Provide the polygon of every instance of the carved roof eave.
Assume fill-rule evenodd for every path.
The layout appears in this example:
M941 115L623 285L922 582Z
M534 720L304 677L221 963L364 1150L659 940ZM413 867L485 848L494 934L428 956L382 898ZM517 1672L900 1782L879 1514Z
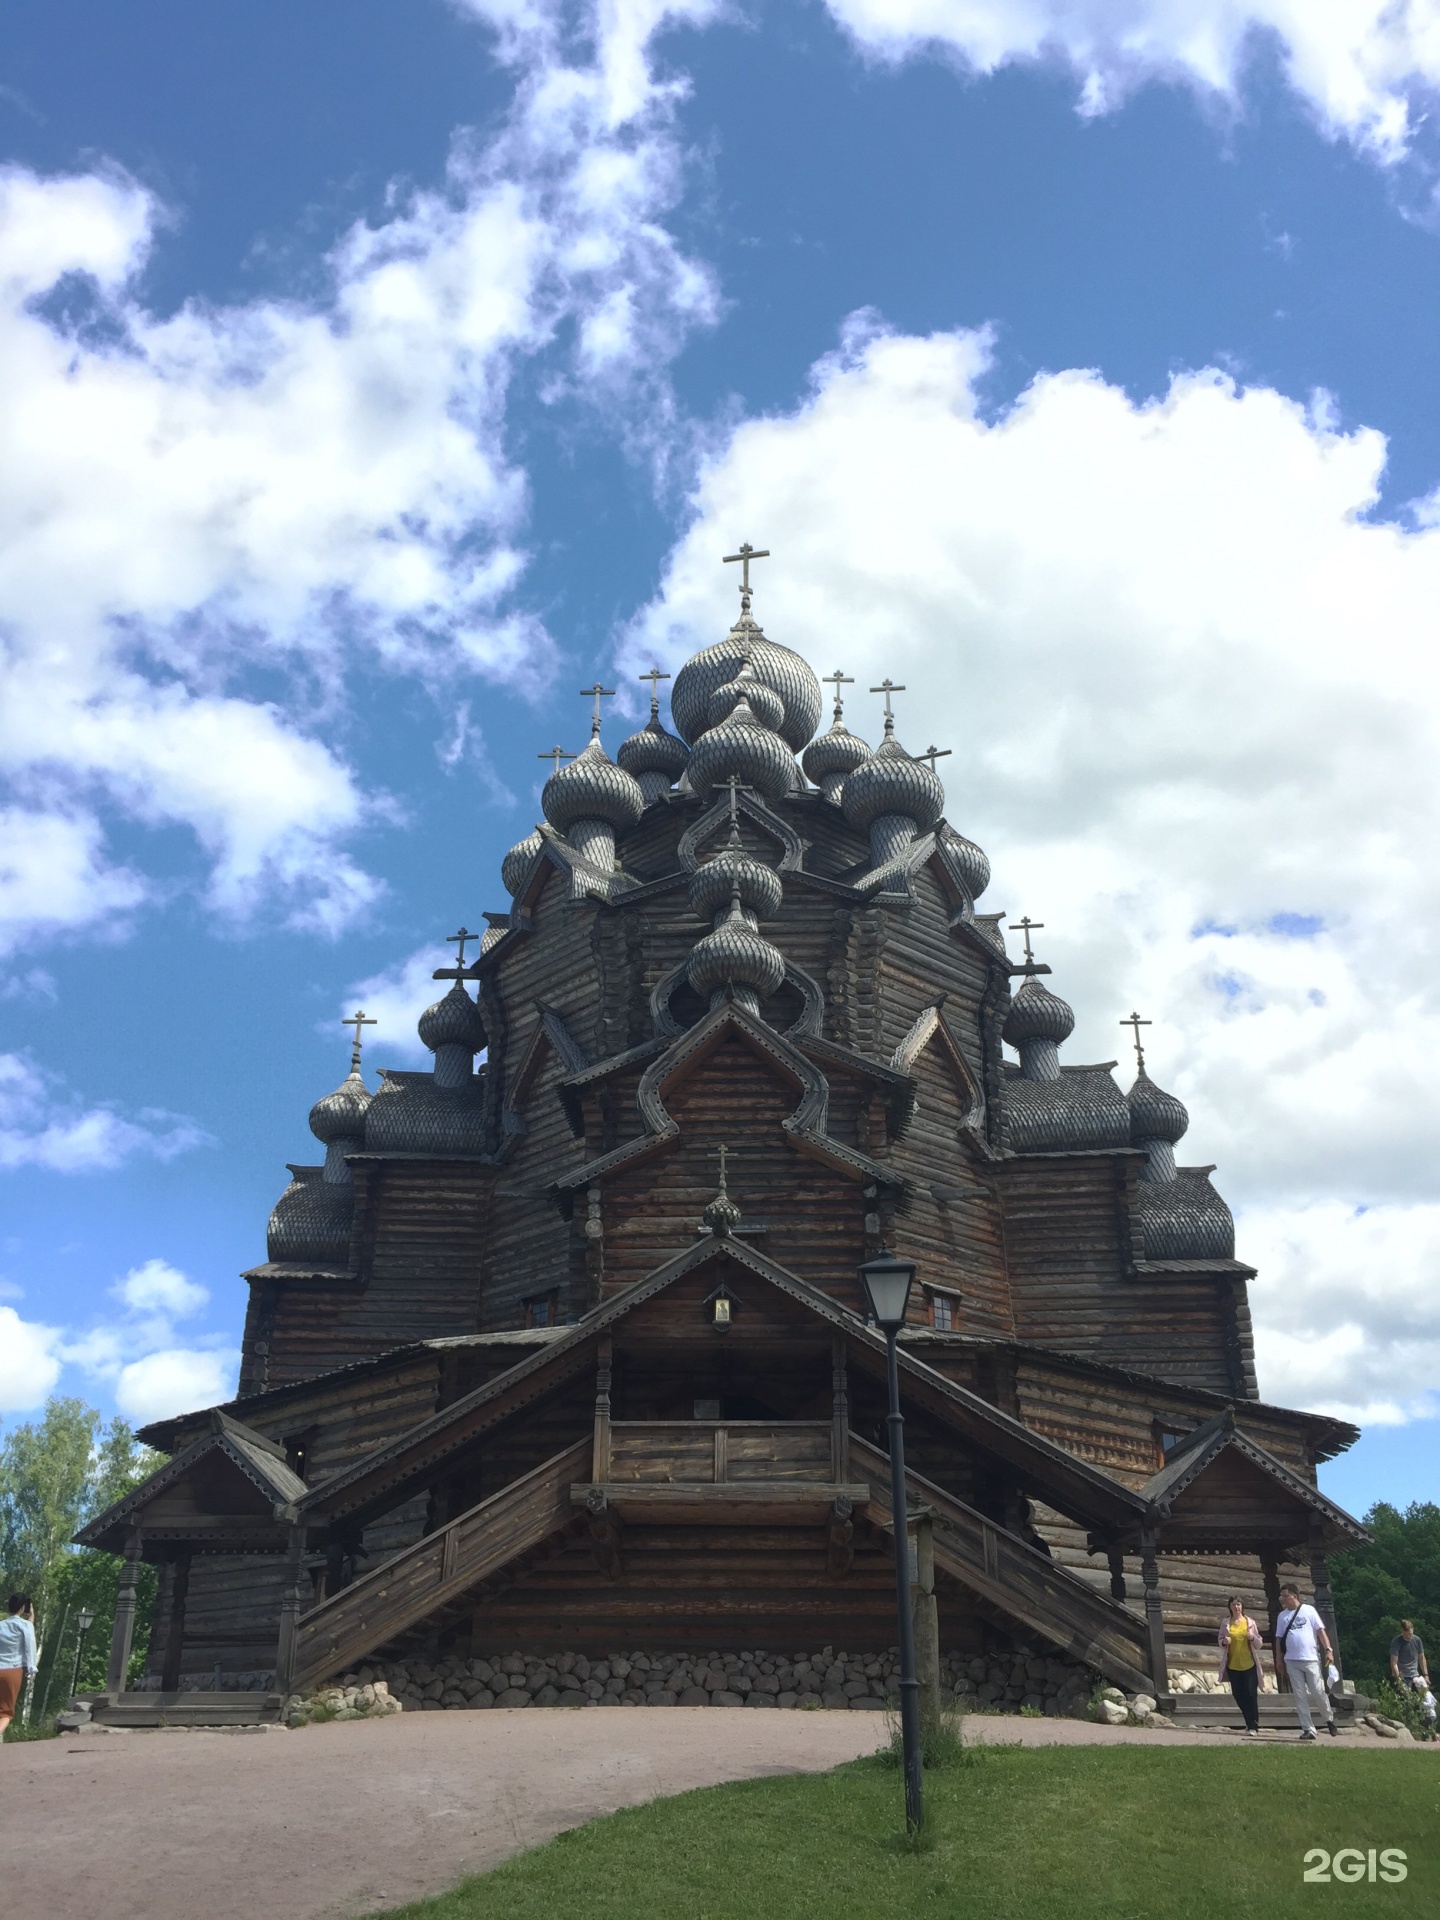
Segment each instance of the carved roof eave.
M908 1185L895 1171L827 1135L828 1085L816 1064L778 1032L729 1001L679 1036L642 1074L636 1098L645 1133L592 1160L553 1183L549 1191L560 1200L592 1182L644 1160L678 1140L681 1131L663 1102L669 1085L699 1068L727 1030L738 1030L755 1049L771 1059L798 1084L802 1095L795 1111L780 1124L797 1149L861 1183L873 1183L902 1196Z
M300 1518L315 1521L361 1510L382 1511L381 1501L402 1497L402 1486L423 1480L456 1447L468 1444L474 1434L469 1428L447 1444L447 1435L522 1385L528 1387L523 1403L529 1405L546 1390L542 1376L554 1371L562 1380L584 1367L598 1338L644 1303L710 1260L728 1258L794 1299L844 1335L878 1372L885 1367L885 1338L847 1308L740 1240L706 1237L588 1314L543 1353L531 1356L361 1460L316 1484L299 1504ZM1047 1439L902 1349L898 1356L902 1374L935 1405L948 1405L971 1433L986 1436L979 1444L1026 1472L1046 1498L1083 1523L1126 1527L1150 1511L1140 1494Z
M357 1269L350 1267L322 1266L309 1262L267 1262L240 1273L240 1277L246 1281L307 1283L352 1286L359 1283L361 1277Z
M1141 1276L1189 1276L1226 1275L1238 1278L1254 1279L1259 1270L1237 1259L1195 1259L1136 1260L1131 1263L1130 1271Z
M1356 1546L1369 1543L1373 1537L1361 1523L1278 1459L1236 1424L1234 1407L1227 1407L1176 1445L1164 1465L1142 1490L1163 1525L1174 1503L1226 1450L1234 1449L1276 1482L1296 1503L1319 1517L1329 1528Z
M283 1450L272 1441L217 1408L209 1410L209 1428L127 1494L89 1522L75 1537L75 1544L114 1552L122 1548L124 1535L137 1521L143 1528L143 1511L157 1496L186 1475L199 1461L212 1451L220 1451L272 1503L278 1520L287 1516L307 1490L304 1482L286 1464ZM171 1525L166 1532L174 1538L176 1529Z

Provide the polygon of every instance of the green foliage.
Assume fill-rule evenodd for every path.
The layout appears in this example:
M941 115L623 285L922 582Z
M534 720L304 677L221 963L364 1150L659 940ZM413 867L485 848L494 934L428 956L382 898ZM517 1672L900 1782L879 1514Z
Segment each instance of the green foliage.
M1376 1710L1382 1715L1402 1722L1417 1739L1425 1736L1430 1728L1423 1715L1420 1696L1411 1689L1399 1687L1387 1677L1377 1687L1375 1697Z
M1330 1566L1345 1672L1363 1691L1373 1692L1389 1671L1389 1647L1403 1617L1412 1619L1433 1663L1440 1655L1440 1504L1413 1503L1402 1512L1387 1503L1376 1504L1364 1518L1375 1537L1374 1544L1334 1558Z
M1277 1920L1330 1907L1403 1919L1433 1913L1440 1856L1434 1767L1427 1753L1389 1755L1347 1750L1343 1741L1320 1748L984 1747L981 1766L926 1775L925 1846L907 1844L899 1774L865 1761L819 1774L769 1777L653 1801L573 1830L436 1899L388 1913L387 1920L552 1920L556 1914L604 1920L896 1920L1222 1920ZM1302 1880L1305 1852L1317 1848L1404 1849L1408 1874L1403 1884L1329 1887L1317 1895Z
M941 1771L980 1764L982 1748L965 1745L963 1734L963 1714L953 1707L943 1708L938 1714L921 1710L921 1764L924 1771ZM904 1770L903 1732L898 1712L886 1711L887 1739L873 1758L883 1768Z
M77 1690L96 1690L104 1685L121 1563L117 1557L73 1547L74 1532L146 1478L164 1457L139 1444L128 1425L117 1419L105 1427L98 1412L76 1399L51 1398L40 1421L15 1428L0 1444L0 1601L12 1590L26 1590L35 1597L40 1666L28 1715L30 1727L39 1728L68 1693L77 1651L81 1654ZM145 1637L157 1583L155 1569L143 1569L137 1599L136 1666L143 1664ZM82 1643L77 1621L82 1608L93 1612L96 1620Z

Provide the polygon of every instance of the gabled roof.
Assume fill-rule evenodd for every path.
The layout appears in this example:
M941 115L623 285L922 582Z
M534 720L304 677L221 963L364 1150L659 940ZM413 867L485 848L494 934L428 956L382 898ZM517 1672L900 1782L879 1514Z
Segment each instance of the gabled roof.
M848 1309L742 1241L706 1237L583 1318L553 1343L349 1467L310 1488L299 1505L302 1516L317 1520L393 1504L406 1486L422 1484L451 1455L488 1428L590 1364L598 1339L646 1302L710 1261L726 1260L748 1270L843 1334L853 1358L882 1378L887 1355L883 1336ZM1046 1501L1087 1524L1114 1529L1137 1523L1147 1508L1144 1498L900 1349L899 1364L909 1397L986 1453L1005 1462Z
M218 1452L237 1468L276 1509L289 1508L306 1494L306 1483L287 1465L283 1451L277 1444L216 1408L209 1413L209 1428L130 1492L89 1522L75 1537L75 1544L111 1552L122 1551L126 1533L143 1519L144 1511L156 1498L188 1474L207 1456Z
M1362 1524L1277 1458L1237 1425L1234 1408L1226 1408L1169 1449L1164 1465L1143 1488L1144 1497L1154 1506L1160 1523L1160 1544L1165 1545L1165 1524L1183 1495L1205 1475L1227 1451L1232 1450L1273 1481L1282 1502L1317 1517L1327 1537L1327 1544L1363 1545L1371 1537ZM1235 1538L1236 1523L1226 1521L1226 1539Z

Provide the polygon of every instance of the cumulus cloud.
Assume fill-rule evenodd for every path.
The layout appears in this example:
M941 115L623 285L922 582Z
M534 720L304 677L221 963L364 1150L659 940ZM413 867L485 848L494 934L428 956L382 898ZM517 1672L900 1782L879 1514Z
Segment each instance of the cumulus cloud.
M53 1349L60 1336L58 1329L23 1320L13 1307L0 1304L0 1415L25 1412L43 1404L60 1376L61 1362Z
M114 1384L114 1399L119 1413L137 1426L225 1401L234 1394L239 1354L180 1348L154 1352L122 1367Z
M490 145L457 138L444 188L399 198L382 224L356 226L333 249L327 298L150 312L139 289L162 213L151 194L114 171L45 179L15 167L0 172L0 770L11 788L0 874L0 937L13 945L138 910L154 885L108 850L113 820L187 828L205 864L211 908L234 919L277 899L292 922L334 933L367 908L377 887L345 848L379 803L317 726L343 699L344 672L357 658L438 688L482 668L491 681L544 665L551 642L513 595L525 569L526 476L507 451L506 406L524 368L552 402L569 394L603 407L643 389L647 405L631 411L658 448L673 412L663 370L689 329L714 313L714 286L658 224L680 183L671 119L678 92L652 75L645 47L663 9L566 8L480 6L515 74L514 112ZM246 689L257 670L288 683L287 711Z
M87 1106L25 1054L0 1054L0 1169L35 1167L66 1174L111 1170L137 1155L167 1160L202 1145L213 1144L210 1136L188 1119L155 1109L141 1109L131 1119L110 1103Z
M197 1313L209 1302L208 1290L165 1261L154 1258L128 1271L111 1291L134 1314L161 1314L181 1318Z
M1236 99L1249 61L1265 42L1277 49L1287 79L1326 130L1352 139L1388 162L1399 158L1440 88L1440 38L1427 0L1197 0L825 0L832 14L867 54L892 61L940 50L982 74L1019 62L1063 62L1080 78L1082 111L1104 113L1148 80L1181 81L1210 96Z
M1045 921L1041 952L1079 1017L1069 1059L1115 1059L1132 1006L1156 1020L1146 1037L1152 1071L1190 1104L1183 1160L1220 1163L1219 1185L1241 1212L1240 1253L1267 1262L1255 1294L1265 1389L1354 1409L1416 1404L1403 1383L1382 1387L1392 1357L1440 1339L1430 1207L1440 1108L1440 996L1428 950L1440 889L1430 851L1440 834L1435 606L1440 605L1440 531L1371 521L1385 445L1374 432L1336 433L1325 410L1201 372L1144 405L1084 371L1042 377L1000 418L985 416L976 394L990 349L983 333L900 338L860 315L795 412L742 425L706 469L658 597L633 626L628 656L676 661L729 622L732 596L717 559L745 535L774 550L756 607L773 636L857 678L847 722L876 739L879 701L862 692L887 673L911 690L896 699L904 743L948 747L949 817L988 848L997 876L981 907ZM1307 1262L1323 1244L1329 1282L1306 1284Z

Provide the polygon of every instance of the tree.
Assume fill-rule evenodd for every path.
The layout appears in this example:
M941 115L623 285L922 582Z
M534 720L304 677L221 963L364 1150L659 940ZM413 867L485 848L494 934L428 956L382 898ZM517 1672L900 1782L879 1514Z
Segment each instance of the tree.
M1331 1573L1342 1649L1349 1677L1374 1686L1388 1674L1389 1647L1402 1618L1409 1618L1426 1644L1433 1671L1440 1670L1440 1505L1414 1502L1402 1512L1388 1503L1378 1503L1364 1518L1375 1537L1374 1544L1334 1558Z
M164 1457L141 1445L128 1425L118 1419L103 1427L100 1414L79 1400L51 1398L40 1422L17 1427L0 1445L0 1579L4 1592L20 1589L34 1596L41 1653L36 1701L57 1700L67 1692L77 1649L81 1654L80 1687L95 1688L104 1683L121 1563L116 1556L75 1548L71 1541L79 1528L146 1478ZM137 1598L137 1646L142 1649L156 1585L154 1569L145 1568ZM96 1617L81 1647L77 1620L83 1607Z

